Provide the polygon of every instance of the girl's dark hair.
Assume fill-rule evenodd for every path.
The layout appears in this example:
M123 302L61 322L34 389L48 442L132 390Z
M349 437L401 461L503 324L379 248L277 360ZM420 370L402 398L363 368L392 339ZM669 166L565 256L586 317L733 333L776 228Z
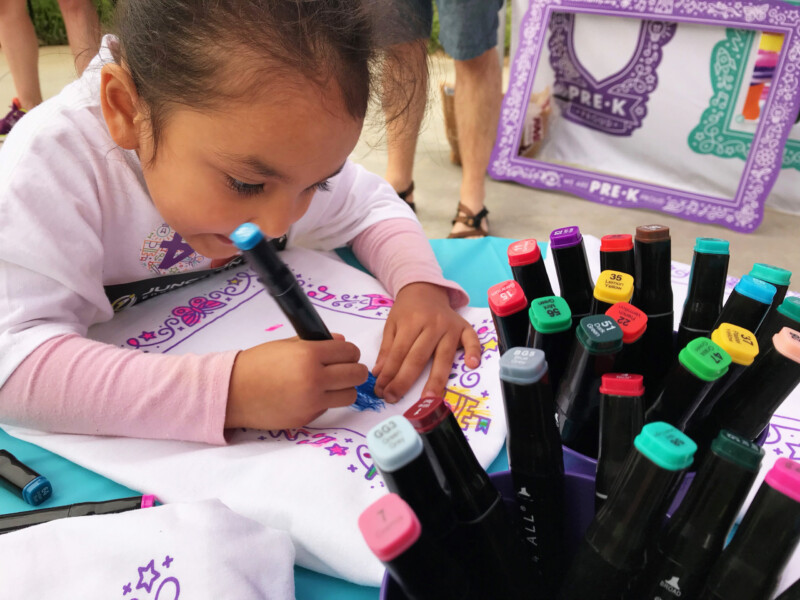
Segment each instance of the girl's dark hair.
M364 119L372 93L371 67L377 55L372 29L373 15L359 0L120 0L117 6L115 28L120 43L113 58L128 69L150 119L155 152L169 112L178 105L201 110L223 110L226 102L266 89L279 96L286 85L296 85L298 74L323 89L332 79L337 83L349 114L355 119ZM247 59L231 61L234 56Z

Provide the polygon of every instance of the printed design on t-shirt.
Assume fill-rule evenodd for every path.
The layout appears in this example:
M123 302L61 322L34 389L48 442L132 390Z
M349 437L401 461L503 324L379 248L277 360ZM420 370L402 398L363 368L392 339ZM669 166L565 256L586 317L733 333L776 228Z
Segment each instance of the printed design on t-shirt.
M163 560L152 559L143 566L137 567L136 579L132 579L121 586L121 597L125 600L180 600L180 583L177 577L173 576L170 570L175 559L167 554Z
M774 459L781 458L788 458L796 461L800 461L800 419L793 418L779 415L774 415L768 427L768 434L763 446L767 455L772 455Z
M160 275L181 273L195 269L202 262L207 259L198 253L188 244L183 240L182 236L164 222L163 224L145 238L141 247L140 261L149 272Z

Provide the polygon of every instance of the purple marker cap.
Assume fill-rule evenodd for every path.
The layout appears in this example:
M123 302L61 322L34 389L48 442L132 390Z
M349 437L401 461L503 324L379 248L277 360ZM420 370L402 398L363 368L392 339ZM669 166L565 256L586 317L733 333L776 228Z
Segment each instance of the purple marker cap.
M575 226L560 228L552 231L550 235L550 244L552 249L557 249L575 246L576 245L582 242L582 236L580 232L579 227Z

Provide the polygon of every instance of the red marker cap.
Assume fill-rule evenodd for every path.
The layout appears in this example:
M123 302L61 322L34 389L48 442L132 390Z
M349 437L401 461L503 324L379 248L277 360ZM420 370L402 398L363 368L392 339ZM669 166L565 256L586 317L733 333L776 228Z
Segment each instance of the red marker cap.
M610 252L627 251L633 249L633 240L631 234L612 234L601 237L600 252Z
M507 250L509 265L513 267L518 266L523 266L537 262L541 256L541 252L536 239L526 239L512 243Z
M638 374L618 373L608 373L601 376L601 385L599 389L600 393L608 395L638 397L644 395L643 376Z
M528 309L528 302L520 285L515 280L510 280L495 285L489 288L488 293L488 303L491 310L497 317L504 317Z
M407 410L403 415L412 425L417 432L424 433L433 429L447 417L451 412L449 406L444 402L443 398L435 396L424 396Z
M626 302L618 302L608 309L605 314L613 319L619 325L623 332L623 344L630 344L636 341L644 334L647 324L647 316L643 311Z
M368 546L378 559L384 562L391 561L407 550L419 539L421 532L421 525L415 513L401 497L393 492L381 497L366 508L358 518L358 526Z

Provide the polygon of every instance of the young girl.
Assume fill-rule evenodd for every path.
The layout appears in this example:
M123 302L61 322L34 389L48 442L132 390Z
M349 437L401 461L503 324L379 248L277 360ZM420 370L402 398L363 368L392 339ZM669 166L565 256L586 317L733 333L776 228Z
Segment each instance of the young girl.
M6 140L0 158L0 421L52 431L180 439L222 444L224 427L276 429L302 426L329 408L350 405L367 374L356 347L342 339L308 342L296 338L266 343L243 351L181 356L149 355L85 339L88 326L112 318L113 310L219 269L238 256L227 236L240 224L251 220L269 236L321 251L352 243L355 254L395 296L374 370L377 392L395 403L411 386L432 356L433 366L425 391L442 394L456 349L463 344L470 368L478 366L481 348L472 327L452 309L467 302L463 290L443 277L417 220L387 183L347 160L359 137L371 92L372 42L369 17L355 0L131 0L118 4L118 37L108 36L82 78L27 115Z

